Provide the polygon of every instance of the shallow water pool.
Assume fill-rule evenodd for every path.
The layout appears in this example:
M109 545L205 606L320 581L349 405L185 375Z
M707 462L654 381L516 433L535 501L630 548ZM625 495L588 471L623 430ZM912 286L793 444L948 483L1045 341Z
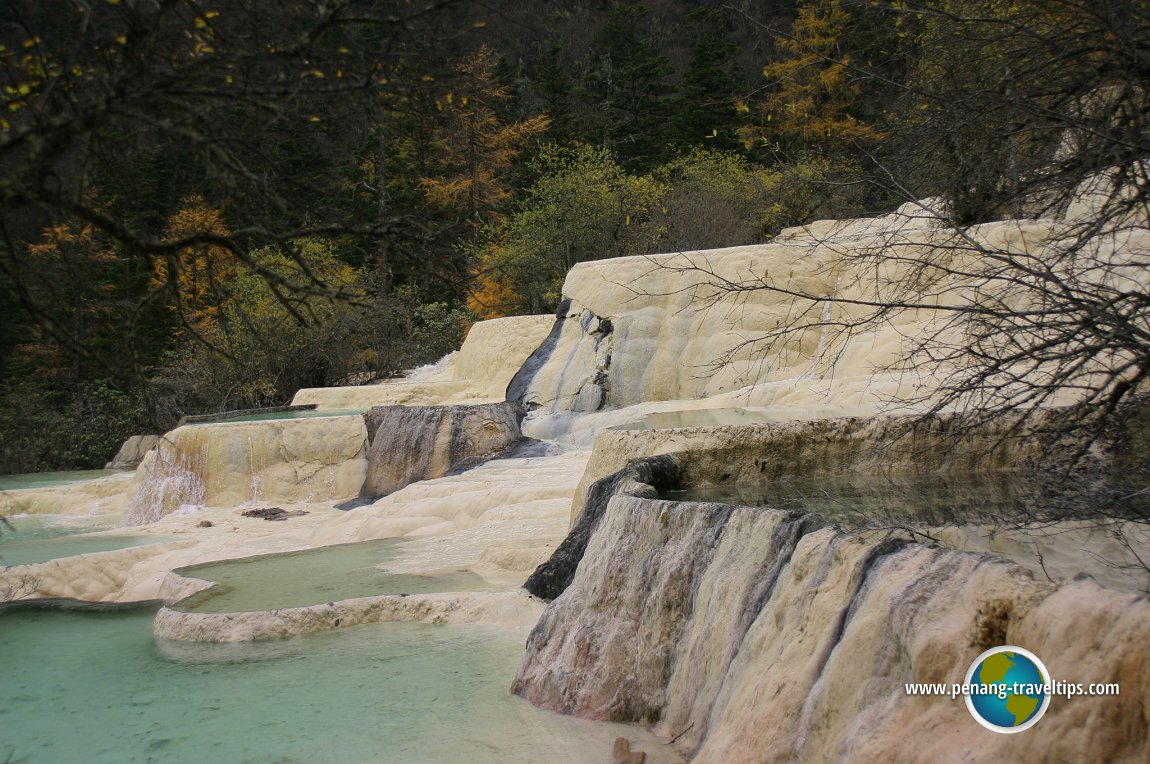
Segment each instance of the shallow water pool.
M470 625L378 624L255 644L153 643L150 611L126 613L0 612L0 761L52 764L199 763L376 762L468 762L598 762L610 760L610 747L617 734L648 741L639 747L657 755L648 761L666 760L638 730L578 720L540 711L506 691L523 652L523 632L488 626Z
M13 528L4 527L0 536L0 566L24 565L44 562L55 559L83 554L111 551L137 546L164 542L170 539L153 536L112 535L82 535L112 527L105 522L78 522L71 519L63 520L49 516L23 516L9 519Z
M54 487L122 474L120 470L85 470L81 471L67 471L34 473L7 475L0 476L0 491L17 490Z
M262 421L330 417L356 415L362 415L364 411L356 409L341 410L337 409L329 410L304 410L277 412L270 412L238 416L209 422L190 422L187 426L198 426L208 424L227 424Z
M703 501L817 512L829 521L848 527L905 522L940 525L980 521L987 518L1017 516L1033 508L1028 500L1035 495L1034 483L1012 473L956 473L941 475L846 475L791 478L764 485L728 484L689 486L684 489L664 491L660 498L682 501Z
M176 609L215 613L268 610L317 604L350 598L390 594L413 594L477 590L489 586L484 579L470 572L462 571L433 576L389 573L376 567L395 557L399 550L400 539L385 540L338 545L300 552L271 555L187 567L176 571L182 575L216 582L215 586L181 601Z

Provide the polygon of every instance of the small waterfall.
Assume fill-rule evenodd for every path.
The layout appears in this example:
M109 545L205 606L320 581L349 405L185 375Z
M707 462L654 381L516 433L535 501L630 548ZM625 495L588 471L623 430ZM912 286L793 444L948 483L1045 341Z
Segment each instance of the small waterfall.
M415 481L444 476L504 450L520 437L519 421L521 417L518 406L507 402L477 405L435 406L383 406L372 408L365 416L371 445L366 479L360 492L364 496L385 496Z
M144 459L139 468L144 472L144 478L131 500L125 522L129 525L140 525L154 522L185 505L201 505L206 502L207 492L203 476L205 462L206 442L196 434L186 434L177 440L169 437L162 438L149 455Z
M183 426L167 434L139 467L137 488L125 520L130 526L154 522L185 505L237 506L252 501L321 501L347 499L357 495L366 471L367 431L362 415L231 423L214 423Z
M841 277L836 279L834 289L829 293L824 301L819 323L819 335L816 347L809 368L797 377L797 379L804 380L818 379L818 366L826 353L829 343L829 332L834 304L834 296L838 291L841 281Z
M417 382L429 380L443 373L449 366L458 354L458 351L451 351L435 362L419 366L404 372L404 380L410 382Z
M596 719L648 722L665 738L675 737L694 762L949 761L956 751L971 751L974 760L1075 760L1087 749L1106 761L1143 761L1150 742L1141 704L1150 687L1144 634L1150 629L1150 602L1137 595L1104 589L1083 577L1059 584L1040 581L1005 559L949 550L930 545L844 534L802 513L708 503L666 501L621 493L611 496L569 587L550 604L532 633L512 690L540 707ZM1121 696L1054 698L1039 735L985 735L970 717L961 698L908 696L906 682L961 683L972 660L989 646L1018 644L1043 657L1055 680L1078 683L1121 681ZM933 731L907 748L907 728Z

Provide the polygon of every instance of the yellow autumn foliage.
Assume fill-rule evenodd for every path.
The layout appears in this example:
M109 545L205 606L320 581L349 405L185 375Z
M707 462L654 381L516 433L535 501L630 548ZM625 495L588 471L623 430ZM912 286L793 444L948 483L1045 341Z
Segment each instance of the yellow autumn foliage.
M840 50L851 15L842 7L841 0L807 0L801 4L790 35L777 37L776 42L783 57L763 67L763 75L770 84L770 91L759 107L762 118L759 126L745 130L743 136L749 147L759 142L773 147L782 145L799 146L803 151L821 153L836 146L871 142L881 139L881 133L850 115L849 109L860 95L860 89L850 78L851 57Z
M187 323L197 331L202 331L214 322L219 312L229 299L229 285L236 277L237 261L233 251L219 244L200 241L180 248L164 257L158 257L153 260L152 286L169 290L173 299L171 309L179 313ZM231 233L225 224L220 210L210 208L201 196L196 195L186 199L181 208L169 219L163 239L171 244L196 236L226 237Z

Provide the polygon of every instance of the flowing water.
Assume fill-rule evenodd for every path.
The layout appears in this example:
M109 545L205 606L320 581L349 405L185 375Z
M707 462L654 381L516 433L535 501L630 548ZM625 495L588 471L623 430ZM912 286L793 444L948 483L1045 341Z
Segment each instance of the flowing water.
M195 763L375 762L381 764L416 762L598 762L608 760L612 741L619 734L646 741L643 749L659 753L637 730L576 720L542 711L509 694L508 685L524 650L522 631L475 625L377 624L251 645L155 642L150 632L152 613L0 612L0 761L54 764Z
M311 605L345 599L386 594L413 594L476 590L488 586L483 578L463 570L435 576L388 573L377 566L396 556L399 540L390 539L332 546L303 552L271 555L188 567L177 571L183 575L216 582L214 587L189 597L178 605L181 610L216 613L268 610Z

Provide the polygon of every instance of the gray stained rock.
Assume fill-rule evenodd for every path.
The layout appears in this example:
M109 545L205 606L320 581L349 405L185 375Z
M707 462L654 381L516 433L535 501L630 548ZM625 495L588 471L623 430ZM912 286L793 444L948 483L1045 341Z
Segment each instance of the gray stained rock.
M571 583L593 533L598 527L611 499L617 495L639 495L654 498L660 490L677 485L679 477L679 464L674 456L663 455L634 460L623 469L599 480L591 486L585 503L568 535L547 561L539 565L523 585L529 593L546 600L552 600L559 596Z
M369 464L361 496L384 496L417 481L445 476L460 462L492 456L511 446L520 436L519 422L522 416L519 406L507 402L476 405L436 406L384 406L372 408L365 416L370 440Z

